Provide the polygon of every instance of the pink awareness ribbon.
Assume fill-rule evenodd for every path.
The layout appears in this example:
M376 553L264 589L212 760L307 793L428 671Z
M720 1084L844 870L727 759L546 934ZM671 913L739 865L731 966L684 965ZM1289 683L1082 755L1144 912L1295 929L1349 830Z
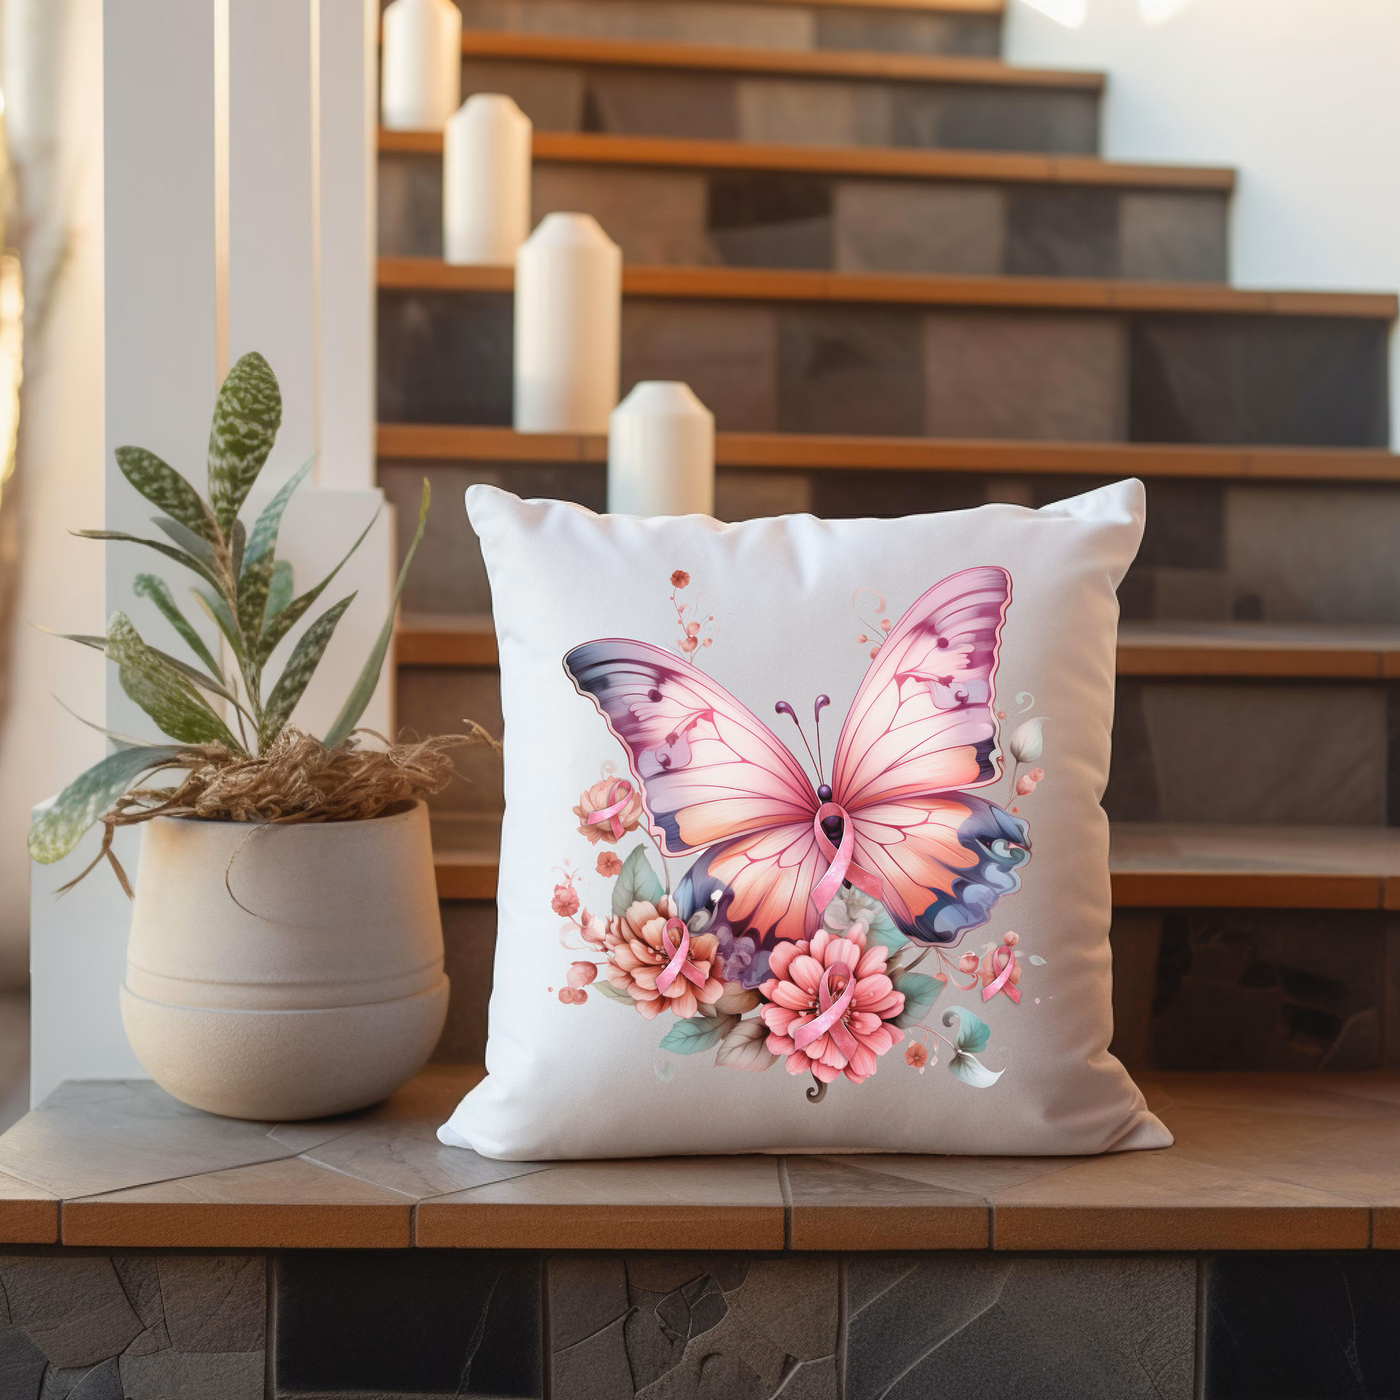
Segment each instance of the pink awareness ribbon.
M614 840L620 840L624 833L624 827L619 815L625 809L633 794L632 784L626 780L614 780L610 785L605 799L610 805L587 815L587 824L592 825L605 821L609 822Z
M993 981L983 988L982 997L984 1002L988 1001L999 992L1003 992L1012 999L1013 1003L1019 1004L1020 996L1018 988L1010 983L1009 979L1015 967L1015 955L1009 947L1003 945L996 948L992 955L992 968L997 975ZM1001 966L999 959L1004 953L1006 960L1005 965Z
M699 970L688 961L690 946L690 931L682 920L672 917L667 920L662 931L662 941L663 947L670 960L666 968L657 978L656 984L658 991L664 994L679 976L684 978L700 989L704 988L706 980ZM673 926L679 929L681 934L679 944L673 945L670 935Z
M801 1050L829 1032L836 1047L849 1063L859 1046L843 1019L852 1001L856 983L850 968L845 963L833 963L824 972L818 987L820 1015L792 1032L795 1049ZM829 987L832 977L844 977L845 983L844 989L834 1000Z
M829 802L819 807L813 819L813 829L819 848L829 863L828 871L809 896L819 914L825 911L844 881L849 880L851 884L876 900L883 900L883 887L880 877L853 863L851 858L854 842L853 824L844 808L835 803ZM833 844L823 829L822 822L833 816L841 818L843 827L839 848Z

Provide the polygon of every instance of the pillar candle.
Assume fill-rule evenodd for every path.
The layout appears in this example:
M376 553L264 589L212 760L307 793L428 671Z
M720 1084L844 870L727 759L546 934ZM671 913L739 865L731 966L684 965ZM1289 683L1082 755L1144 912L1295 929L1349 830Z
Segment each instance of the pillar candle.
M608 466L607 503L609 512L641 516L713 514L715 471L715 417L684 382L642 381L611 414Z
M509 96L477 92L447 122L444 137L443 200L444 257L449 264L511 266L530 231L532 136L532 123Z
M461 103L462 13L450 0L393 0L383 15L381 121L385 128L399 130L441 130Z
M518 251L515 276L514 425L519 432L605 433L619 394L622 252L590 215L554 212L546 217Z

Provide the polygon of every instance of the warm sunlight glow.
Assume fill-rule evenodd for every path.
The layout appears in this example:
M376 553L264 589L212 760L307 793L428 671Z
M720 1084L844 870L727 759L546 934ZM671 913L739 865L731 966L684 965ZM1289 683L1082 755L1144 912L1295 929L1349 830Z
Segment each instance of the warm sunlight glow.
M1038 11L1068 28L1080 28L1087 18L1088 0L1023 0L1029 7ZM1144 5L1149 0L1143 0ZM1156 0L1161 4L1163 0Z
M1195 0L1139 0L1140 13L1145 23L1151 25L1164 24L1189 7Z

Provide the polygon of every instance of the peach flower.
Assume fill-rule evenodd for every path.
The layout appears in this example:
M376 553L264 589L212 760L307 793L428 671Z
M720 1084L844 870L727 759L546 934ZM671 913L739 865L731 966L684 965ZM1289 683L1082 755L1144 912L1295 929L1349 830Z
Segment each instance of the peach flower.
M882 945L867 946L866 929L857 921L842 938L820 929L810 941L780 942L770 955L769 970L773 975L759 989L768 1003L759 1012L770 1032L766 1044L770 1053L786 1056L789 1074L812 1073L819 1081L832 1082L842 1073L857 1085L876 1071L876 1059L905 1038L901 1029L889 1023L903 1012L905 999L886 974L888 950ZM831 998L840 998L847 981L838 975L825 976L837 964L844 965L855 979L854 994L840 1022L850 1035L838 1036L829 1031L799 1050L792 1033L820 1016L820 985L826 978Z
M574 989L581 989L591 984L596 978L598 970L596 964L586 961L577 961L571 964L567 977L569 986Z
M686 571L677 569L673 572L670 579L672 587L679 590L687 587L690 582L690 576Z
M904 1055L905 1063L916 1069L922 1074L927 1066L929 1059L927 1047L919 1041L912 1041L906 1048Z
M577 892L568 884L560 884L555 886L551 903L551 907L554 913L566 918L571 918L579 910L580 902Z
M583 793L573 811L579 819L578 831L594 845L601 840L611 844L619 840L621 836L638 828L642 807L641 795L634 783L612 778L605 778L594 784ZM613 806L623 799L619 788L624 781L631 790L615 817L621 826L621 834L614 833L614 819L609 817L590 824L589 816Z
M568 1005L572 1004L579 1005L586 1004L588 997L587 992L581 989L574 989L566 987L559 990L557 999L563 1004Z
M1038 784L1045 779L1045 771L1038 767L1032 769L1026 774L1021 776L1016 783L1015 788L1016 795L1024 797L1033 794Z
M595 868L597 874L606 878L616 877L622 869L622 863L619 857L611 851L602 853L598 856Z
M668 1009L677 1017L685 1020L698 1015L700 1004L711 1005L720 1000L726 990L719 974L718 939L714 934L691 935L686 961L705 979L699 988L684 976L677 976L663 992L657 988L657 978L665 971L673 956L664 947L663 936L667 920L677 915L672 899L664 895L656 905L646 901L635 901L623 915L609 920L607 938L608 978L612 985L632 998L637 1010L649 1020ZM679 934L671 935L673 949L677 945Z

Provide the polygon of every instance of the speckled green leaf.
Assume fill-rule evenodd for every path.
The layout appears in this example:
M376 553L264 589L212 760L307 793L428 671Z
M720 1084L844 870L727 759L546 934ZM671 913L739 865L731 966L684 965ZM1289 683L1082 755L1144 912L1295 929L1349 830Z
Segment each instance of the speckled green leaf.
M296 598L274 616L268 617L257 647L259 664L264 664L278 644L316 601L324 590L359 548L376 522L378 511L347 553L326 578L308 592Z
M221 594L198 588L191 590L204 611L215 623L229 644L240 664L245 660L242 651L242 639L235 621Z
M265 557L274 555L282 517L290 498L311 470L314 459L307 461L280 489L259 515L249 536L243 558L244 569Z
M33 821L28 838L28 849L33 859L44 864L53 863L71 852L86 831L109 810L118 797L129 790L143 772L177 757L181 750L173 746L126 747L106 757L69 784L52 804Z
M190 483L156 455L142 448L123 446L116 449L115 456L120 469L128 481L142 496L202 539L215 542L219 537L213 516Z
M124 692L171 738L184 743L220 742L235 750L242 747L188 678L144 643L124 613L113 613L108 629L107 654L119 665L119 680Z
M151 600L166 619L205 666L211 675L222 683L222 670L204 641L179 609L165 582L158 577L150 574L137 574L134 584L135 595Z
M294 573L292 564L287 560L277 560L274 564L268 590L263 621L264 625L288 606L292 600L294 592Z
M356 595L352 594L330 608L310 625L298 641L264 708L264 716L259 735L260 750L266 749L288 721L320 662L340 619Z
M431 496L430 482L424 478L417 530L401 567L386 619L373 649L342 710L323 741L327 748L334 748L351 734L373 697L391 640L397 607L416 551L424 535Z
M82 538L103 541L136 543L150 548L196 573L207 582L217 588L218 584L214 573L200 560L183 550L170 545L121 532L94 530L83 530L75 533Z
M271 557L265 557L256 561L245 564L239 577L237 599L239 624L245 637L258 637L265 621L267 600L275 563Z
M227 534L266 461L280 427L282 407L279 385L267 361L255 352L242 356L230 371L219 392L212 420L208 459L208 476L211 499L220 528Z
M159 528L180 548L213 569L216 564L216 555L212 545L176 521L163 517L153 517L152 522Z

